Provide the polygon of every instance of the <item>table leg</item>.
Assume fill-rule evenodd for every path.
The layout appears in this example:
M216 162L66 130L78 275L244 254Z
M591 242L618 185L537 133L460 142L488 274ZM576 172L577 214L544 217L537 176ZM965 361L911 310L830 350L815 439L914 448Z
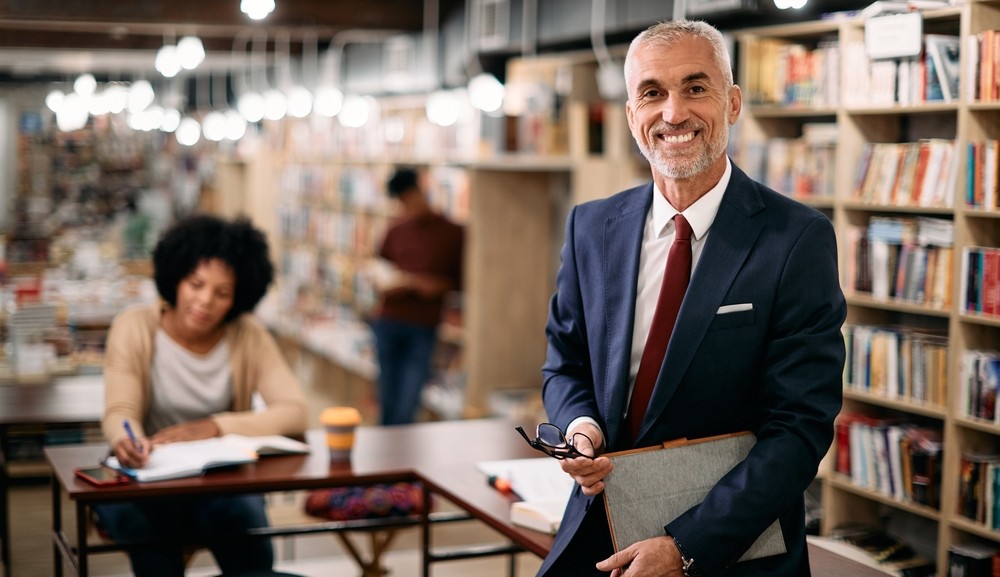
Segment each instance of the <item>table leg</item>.
M422 545L421 550L422 572L422 577L430 577L431 553L430 549L431 545L431 530L430 515L431 493L426 483L421 483L422 489L422 501L424 505L421 520L421 541Z
M0 538L2 542L0 546L0 557L4 566L4 577L10 577L11 570L9 512L9 500L8 496L9 486L9 477L7 467L7 456L9 452L9 443L8 430L6 426L0 426Z
M61 493L60 484L57 477L53 475L51 481L51 500L53 543L53 547L54 577L62 577L63 573L63 551L60 545L62 538L62 526Z
M78 577L88 577L88 557L89 555L87 537L88 521L88 509L87 505L77 500L76 513L77 539L77 573Z

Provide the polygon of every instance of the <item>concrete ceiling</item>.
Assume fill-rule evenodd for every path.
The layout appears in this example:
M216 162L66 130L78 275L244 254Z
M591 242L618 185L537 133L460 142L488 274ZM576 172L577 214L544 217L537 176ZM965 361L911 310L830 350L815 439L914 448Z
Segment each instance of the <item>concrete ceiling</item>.
M0 75L17 78L56 73L75 73L87 70L112 74L117 70L139 70L151 68L155 51L167 42L188 34L196 34L201 38L208 54L207 65L223 68L229 65L229 55L235 50L244 48L249 38L266 32L273 46L276 38L290 37L289 49L293 54L302 51L304 43L315 37L325 47L337 33L350 30L417 32L442 21L449 14L464 4L466 0L276 0L276 10L263 21L253 21L239 10L240 0L183 0L165 1L143 0L0 0Z

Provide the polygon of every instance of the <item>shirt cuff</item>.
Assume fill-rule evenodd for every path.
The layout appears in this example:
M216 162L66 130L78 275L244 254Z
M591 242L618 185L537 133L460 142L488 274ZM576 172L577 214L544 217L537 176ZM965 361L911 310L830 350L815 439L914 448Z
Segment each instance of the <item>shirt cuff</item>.
M566 430L566 434L569 435L572 430L580 424L587 423L594 425L598 431L602 431L600 426L594 418L583 416L585 417L579 417L570 422ZM603 432L601 432L601 437L598 439L591 439L595 444L595 449L599 450L604 448L605 444L603 436Z

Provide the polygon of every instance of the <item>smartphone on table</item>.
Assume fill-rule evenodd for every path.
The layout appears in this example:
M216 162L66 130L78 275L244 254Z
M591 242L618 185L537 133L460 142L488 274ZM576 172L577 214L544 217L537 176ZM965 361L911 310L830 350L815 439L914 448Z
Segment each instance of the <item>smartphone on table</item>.
M75 470L76 477L96 486L112 486L130 483L130 478L124 474L120 472L105 466L96 466L94 467L79 468Z

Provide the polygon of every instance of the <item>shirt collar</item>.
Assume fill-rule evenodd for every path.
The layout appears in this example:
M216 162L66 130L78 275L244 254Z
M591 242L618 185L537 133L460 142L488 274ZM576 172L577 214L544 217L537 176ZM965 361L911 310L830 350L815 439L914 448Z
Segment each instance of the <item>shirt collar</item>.
M725 171L718 183L698 200L684 211L684 215L692 229L692 235L695 240L700 240L707 232L715 218L732 174L731 163L727 156ZM672 219L678 212L665 198L654 182L653 187L653 193L652 216L654 229L659 237L664 235L668 226L672 224Z

